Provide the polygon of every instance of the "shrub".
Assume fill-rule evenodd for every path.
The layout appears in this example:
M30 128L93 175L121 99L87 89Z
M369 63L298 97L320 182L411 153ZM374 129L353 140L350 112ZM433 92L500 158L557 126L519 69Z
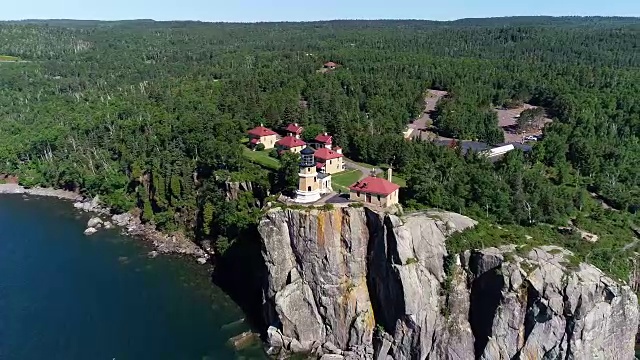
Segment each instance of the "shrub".
M333 204L325 204L320 208L325 211L329 211L334 210L334 208Z
M416 258L408 258L405 263L405 265L408 265L418 263L418 259Z

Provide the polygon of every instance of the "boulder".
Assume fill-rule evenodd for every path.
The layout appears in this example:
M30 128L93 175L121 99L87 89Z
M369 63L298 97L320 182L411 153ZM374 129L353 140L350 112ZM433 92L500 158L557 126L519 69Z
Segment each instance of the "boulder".
M327 342L322 345L323 349L326 353L333 354L341 354L342 352L342 350L340 349L334 344L330 342Z
M87 226L88 227L99 228L97 227L102 226L103 222L99 217L93 217L88 221Z
M98 230L92 227L88 227L84 232L85 235L89 236L95 234Z
M132 222L133 216L129 213L125 213L121 214L117 214L113 215L111 219L114 224L121 227L126 227Z
M113 229L114 227L114 226L111 222L107 221L103 223L104 228L107 229Z

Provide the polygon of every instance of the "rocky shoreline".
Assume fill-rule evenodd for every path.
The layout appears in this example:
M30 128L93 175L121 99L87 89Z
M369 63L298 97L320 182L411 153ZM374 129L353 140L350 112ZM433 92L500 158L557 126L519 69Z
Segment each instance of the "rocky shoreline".
M108 229L116 226L122 228L123 234L138 237L153 244L157 251L151 251L150 256L155 256L159 253L169 254L171 253L192 256L201 264L205 264L209 258L209 254L203 250L181 233L166 234L159 231L151 224L143 224L139 217L130 212L112 215L110 209L101 205L98 197L92 199L70 191L47 188L26 188L17 184L0 184L0 194L20 194L55 198L73 201L73 207L81 211L93 213L97 215L91 218L87 225L86 235L91 235L98 232L100 228Z

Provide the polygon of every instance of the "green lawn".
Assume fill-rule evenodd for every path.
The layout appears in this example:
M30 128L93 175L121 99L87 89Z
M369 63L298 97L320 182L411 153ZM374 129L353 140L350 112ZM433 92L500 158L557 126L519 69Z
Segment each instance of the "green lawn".
M400 186L401 187L405 187L407 186L406 181L405 179L397 176L392 175L392 182Z
M280 167L280 162L276 159L269 156L269 152L272 150L257 151L253 151L247 148L245 148L243 153L246 158L255 163L264 167L274 170L278 170Z
M351 170L343 172L333 175L332 176L332 186L336 191L341 190L344 192L348 192L348 187L355 183L355 182L359 180L362 174L359 170Z

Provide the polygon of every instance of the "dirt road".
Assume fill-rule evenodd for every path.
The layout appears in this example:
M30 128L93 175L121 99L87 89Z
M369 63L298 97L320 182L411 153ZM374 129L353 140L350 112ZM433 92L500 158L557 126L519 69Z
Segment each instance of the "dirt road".
M498 116L498 126L503 129L505 140L506 143L515 142L521 142L525 136L542 134L542 128L553 120L545 116L533 129L523 134L516 131L516 127L517 119L524 110L531 109L536 107L526 103L519 108L509 109L496 108L495 110Z
M425 98L425 107L423 112L421 116L413 121L413 123L409 125L409 128L413 130L409 138L413 138L422 137L424 140L433 136L431 132L426 131L431 125L433 121L430 116L435 109L438 101L442 98L449 94L446 91L434 90L429 89Z

